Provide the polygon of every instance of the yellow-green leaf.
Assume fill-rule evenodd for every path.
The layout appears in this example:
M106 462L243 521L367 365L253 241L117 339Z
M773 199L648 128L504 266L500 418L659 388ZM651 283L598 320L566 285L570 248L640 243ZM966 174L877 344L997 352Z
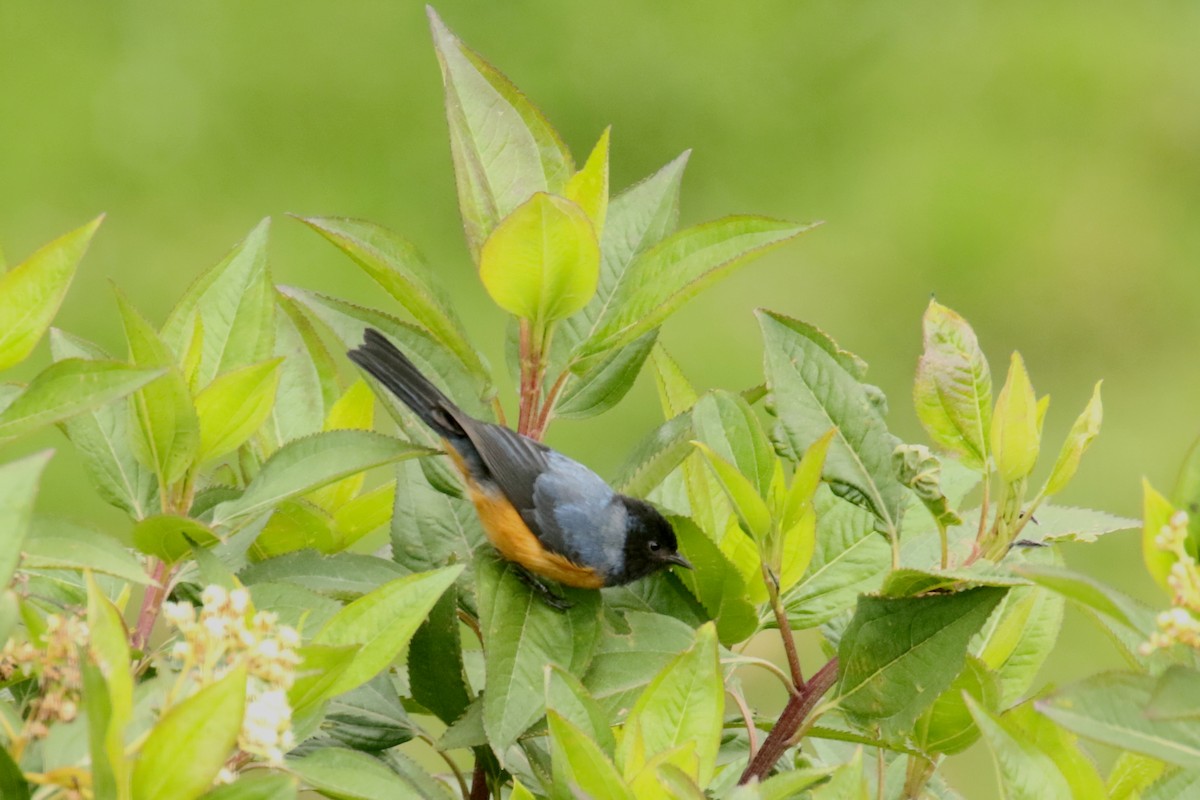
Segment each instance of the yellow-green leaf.
M752 483L730 463L719 456L703 443L694 441L693 445L703 452L709 464L747 531L761 542L771 532L772 522L769 508Z
M332 406L324 422L323 430L371 430L374 424L375 412L375 397L369 385L363 379L354 382ZM309 501L332 513L353 499L362 488L366 475L359 473L316 490L306 497Z
M1173 565L1177 559L1175 554L1159 547L1156 541L1163 529L1168 526L1176 508L1144 479L1143 484L1143 520L1142 549L1145 565L1152 578L1169 594L1174 594L1167 581Z
M585 306L596 291L599 273L600 250L592 223L582 209L572 201L539 191L501 221L485 242L480 255L480 275L487 290L495 302L508 312L523 318L545 323L571 315Z
M87 618L89 633L89 660L95 663L104 679L108 702L108 719L102 739L89 742L93 763L106 762L117 790L117 797L128 798L131 764L124 754L124 732L132 714L133 702L133 682L127 631L120 612L108 599L89 572L86 577L88 596Z
M1013 352L1007 379L997 399L991 427L990 439L998 470L1004 480L1011 483L1021 480L1031 472L1036 462L1039 448L1038 403L1023 361L1019 353Z
M1083 455L1099 432L1103 413L1100 391L1102 382L1097 382L1091 398L1084 410L1076 420L1067 436L1066 440L1043 490L1043 494L1047 496L1060 492L1074 476Z
M164 514L149 517L135 524L132 536L134 547L139 551L156 557L169 563L174 563L190 555L192 551L192 543L207 547L216 543L218 539L203 523L185 516Z
M606 128L584 166L569 179L563 191L564 196L578 205L592 221L597 239L601 236L606 218L609 193L609 144L611 128Z
M282 359L278 358L234 370L218 376L196 396L195 403L200 429L200 446L197 461L201 463L214 460L234 451L252 436L264 423L271 411L279 381L279 369Z
M75 273L76 269L103 217L99 218L43 246L22 263L5 272L0 272L0 371L24 361L42 337L58 310Z
M814 555L816 543L816 515L813 500L818 487L828 449L838 429L832 428L806 451L794 474L785 502L780 528L781 533L776 539L771 557L771 565L780 579L780 591L786 592L802 578Z

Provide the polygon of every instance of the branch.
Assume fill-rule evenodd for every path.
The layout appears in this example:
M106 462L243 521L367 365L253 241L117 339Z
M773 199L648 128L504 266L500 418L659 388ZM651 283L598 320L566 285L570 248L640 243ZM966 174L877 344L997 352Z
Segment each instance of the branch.
M764 561L762 567L763 578L767 588L774 615L781 634L791 673L792 681L797 692L803 693L805 684L792 630L785 609L782 604L779 594L779 585L774 575Z
M822 697L833 685L836 680L838 671L838 661L836 656L824 665L803 688L800 694L791 696L779 719L759 751L748 765L739 780L739 784L745 784L755 779L761 780L768 774L782 755L793 743L792 739Z

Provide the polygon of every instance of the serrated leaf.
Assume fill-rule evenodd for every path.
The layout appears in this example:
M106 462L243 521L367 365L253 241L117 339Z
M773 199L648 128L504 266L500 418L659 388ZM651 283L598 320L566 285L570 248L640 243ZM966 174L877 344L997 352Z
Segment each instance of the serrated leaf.
M978 658L969 655L963 670L915 723L913 737L914 745L927 754L953 754L963 751L979 738L979 731L965 702L964 694L968 695L983 708L992 711L999 707L1000 691L998 677Z
M417 730L407 714L389 675L381 674L361 686L330 699L325 707L325 720L322 726L325 733L336 742L359 751L377 752L389 749L409 741L417 735Z
M34 504L42 472L54 451L43 451L6 464L0 464L0 588L8 587L20 559L22 550L30 529Z
M754 536L756 540L764 543L771 530L772 520L769 508L750 480L733 465L715 453L703 442L692 442L702 452L747 532Z
M657 330L653 330L626 346L606 355L580 375L571 377L567 386L554 408L554 416L569 419L582 419L597 415L610 409L622 399L632 386L657 340Z
M786 593L803 577L814 557L816 546L817 521L815 499L828 449L837 431L831 429L805 452L793 475L792 483L782 501L783 507L779 524L779 530L770 554L772 569L777 573L780 591Z
M470 251L477 261L484 241L500 221L537 191L559 191L574 170L570 153L546 118L508 79L454 36L430 7L429 14L434 43L442 71L451 144L460 207Z
M450 793L432 788L440 785L431 780L419 786L397 774L381 761L369 755L345 748L323 747L300 758L288 758L286 767L307 785L324 795L339 800L389 800L412 797L428 800L450 800Z
M839 645L840 672L837 693L838 706L852 716L892 730L905 730L949 686L962 669L970 639L980 629L1006 592L1004 588L982 587L949 594L902 598L863 597Z
M1193 796L1200 788L1200 771L1190 770L1174 769L1165 774L1142 791L1137 800L1176 800Z
M311 323L294 300L277 291L275 298L277 306L274 356L283 358L275 403L265 429L271 452L288 441L321 431L328 410L336 400L340 390L337 379L337 367L331 354Z
M257 514L285 500L311 491L329 483L371 468L403 459L426 455L429 451L387 436L367 431L343 430L324 432L288 443L263 464L261 470L239 498L219 504L213 511L213 526L221 526Z
M1058 593L1071 600L1097 612L1143 637L1147 637L1154 626L1152 611L1127 595L1088 576L1057 566L1026 563L1013 567L1014 572Z
M1135 519L1117 516L1099 510L1049 504L1042 504L1038 509L1033 520L1021 532L1022 539L1037 542L1069 542L1092 543L1105 534L1141 527L1141 522ZM967 511L965 515L969 527L971 514ZM978 513L974 513L974 520L977 525Z
M707 785L712 776L720 742L724 705L724 686L719 662L715 627L709 623L697 629L694 646L671 661L650 683L639 698L626 722L618 752L618 759L626 777L636 775L654 755L684 745L694 748L696 772L689 773L701 785Z
M247 675L244 665L232 670L224 677L170 708L153 728L141 748L133 769L132 780L133 796L141 800L193 800L208 789L236 743L244 712Z
M428 264L412 244L395 233L367 221L332 217L322 218L314 217L299 219L344 252L437 339L456 355L469 372L486 385L490 382L489 370L482 356L468 341L464 327L442 287L438 285Z
M1008 800L1072 800L1071 787L1049 754L1027 739L1024 733L1005 717L996 717L968 696L965 700L993 756L1001 782L1003 795Z
M545 669L545 688L547 709L556 713L578 728L601 747L605 754L611 758L615 748L615 740L606 715L577 677L557 666L551 665Z
M853 488L879 520L880 526L893 540L897 537L905 492L892 467L892 455L898 442L888 431L871 393L848 366L861 367L847 354L840 354L832 340L813 327L770 312L758 311L764 339L766 370L777 416L786 439L794 452L803 453L832 427L839 429L826 456L823 478Z
M1097 382L1090 400L1084 410L1076 420L1069 432L1049 477L1042 491L1043 495L1048 496L1060 492L1074 476L1083 455L1099 432L1102 420L1102 403L1100 394L1101 382Z
M333 404L323 424L323 430L372 430L375 422L375 402L373 392L364 380L358 379ZM358 494L364 485L365 475L359 474L328 485L309 494L307 500L332 513L347 503Z
M478 517L470 501L440 492L431 485L416 461L409 461L398 466L394 510L391 523L392 556L395 561L414 571L429 569L451 563L470 564L475 553L485 539Z
M1017 587L1010 591L991 621L978 651L979 656L986 665L997 674L999 681L999 701L995 708L1008 708L1028 692L1038 672L1057 642L1062 625L1065 602L1063 598L1040 587Z
M173 564L191 555L193 544L209 548L218 541L218 537L204 524L192 518L180 515L163 514L148 517L135 525L132 535L133 544L139 551Z
M1161 761L1130 752L1122 752L1110 771L1106 784L1106 790L1109 800L1141 800L1143 791L1162 774L1166 765ZM1176 798L1179 794L1171 794L1161 799Z
M680 231L637 257L614 292L607 312L589 339L580 346L579 357L585 357L628 344L661 323L688 300L738 267L810 229L813 225L800 225L761 217L731 216Z
M464 669L458 617L458 592L452 585L437 601L427 619L416 632L409 647L408 661L411 697L448 725L461 717L471 700Z
M296 778L290 775L254 771L249 773L240 775L234 783L216 787L203 796L201 800L295 800L298 792L298 783Z
M702 604L716 623L719 637L722 643L730 646L745 640L757 631L759 624L757 609L747 598L748 590L742 573L725 555L719 546L690 519L673 516L670 520L677 536L680 552L693 564L693 570L680 572L679 578ZM725 537L747 537L738 529Z
M23 569L68 569L81 571L86 569L114 576L136 584L146 584L150 582L138 560L123 546L104 532L67 519L42 517L35 519L30 534L21 546Z
M484 243L479 258L480 276L490 296L503 309L515 315L540 324L565 318L583 308L594 295L598 281L600 254L598 241L591 222L580 207L567 199L538 191L500 221Z
M563 189L563 196L578 205L592 222L597 238L601 237L606 218L609 195L609 144L611 127L604 130L600 138L583 167L568 179Z
M276 615L280 623L291 627L306 635L318 629L343 606L338 602L295 584L266 582L248 585L254 608L260 611L267 611ZM227 582L233 584L236 578L229 573ZM211 579L204 577L204 583L213 583Z
M333 517L323 509L303 499L282 501L270 513L270 517L250 549L251 556L256 560L268 559L300 550L313 549L326 554L338 551Z
M197 461L201 463L214 460L233 452L252 436L265 422L275 401L275 394L279 383L281 358L232 370L218 376L196 396L195 403L200 429L200 444Z
M1168 668L1159 678L1145 711L1147 717L1157 720L1193 720L1200 719L1200 671L1180 665L1175 665Z
M390 582L352 602L326 622L313 639L314 644L335 646L360 645L360 649L347 669L334 684L331 694L347 691L366 682L388 666L408 643L441 595L462 570L462 564L437 570L406 576Z
M515 567L488 554L476 559L477 596L487 665L484 699L484 724L490 744L499 757L544 713L543 673L547 664L556 664L574 673L582 673L590 661L598 640L600 604L598 592L564 588L566 598L574 605L564 612L553 609L514 573Z
M624 615L627 628L621 631L604 630L583 680L585 686L615 724L627 714L646 685L670 662L693 644L694 632L690 625L672 617L648 611L626 611Z
M750 481L760 498L767 497L776 460L774 451L754 411L744 399L733 393L718 390L705 395L696 402L692 410L692 417L697 439L703 442L718 456L731 464Z
M1040 446L1039 405L1023 361L1019 353L1013 352L1007 379L997 398L990 433L990 443L998 472L1005 481L1013 483L1029 475L1036 462Z
M389 483L378 487L360 495L339 508L333 515L335 536L334 550L343 550L352 546L362 538L387 524L391 518L394 506L395 484Z
M547 713L550 735L551 756L554 769L554 789L552 797L570 800L576 796L576 792L583 792L586 796L630 800L634 797L614 765L597 744L575 725L551 709Z
M373 556L351 553L340 553L326 557L312 550L304 550L252 564L239 572L239 579L246 585L281 582L297 585L327 597L344 600L357 598L381 585L404 575L404 571L389 560Z
M914 405L924 428L936 444L957 454L974 469L982 470L989 454L988 440L992 415L992 381L987 361L969 324L956 312L932 300L923 317L924 350L918 364L914 390Z
M18 437L100 407L136 391L162 374L162 370L141 368L113 361L96 361L71 358L58 361L35 376L27 388L0 412L0 441Z
M274 291L267 265L267 250L269 219L265 219L220 262L201 276L188 290L169 315L162 329L162 338L181 356L194 330L196 316L200 318L204 334L201 356L195 375L195 385L206 386L218 375L269 359L274 343Z
M300 647L297 652L300 659L293 684L288 690L288 699L294 715L300 715L339 693L337 686L361 649L361 645L353 644L335 646L310 643Z
M686 413L668 420L639 442L614 478L613 485L620 492L639 497L645 497L656 487L681 463L695 451L691 441L695 436L691 413Z
M153 502L157 483L154 474L140 463L134 455L132 438L134 434L127 403L112 403L73 416L62 423L63 429L81 457L91 483L101 498L137 519L144 518L155 506ZM50 334L51 353L56 361L72 358L103 360L108 357L99 347L52 327Z
M1158 585L1171 596L1174 592L1167 580L1172 568L1178 557L1168 549L1159 547L1157 540L1164 529L1168 527L1175 512L1173 505L1161 494L1151 486L1147 480L1143 479L1143 520L1141 544L1144 562L1148 572Z
M6 272L0 271L0 371L21 362L30 354L49 326L60 306L74 276L76 269L103 217L97 219L41 247L27 259Z

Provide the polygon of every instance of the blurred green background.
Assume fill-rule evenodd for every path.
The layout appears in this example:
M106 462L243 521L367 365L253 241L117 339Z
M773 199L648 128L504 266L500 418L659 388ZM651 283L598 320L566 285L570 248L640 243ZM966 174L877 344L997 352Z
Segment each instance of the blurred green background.
M508 75L541 106L582 160L605 124L613 125L613 188L634 182L689 147L694 151L684 186L684 224L737 211L828 223L690 304L664 331L663 341L700 387L740 387L760 381L760 346L751 308L764 304L819 325L872 364L871 376L891 397L891 425L902 438L922 438L909 400L923 308L932 293L972 321L997 372L1013 348L1023 352L1039 392L1053 394L1046 435L1054 449L1099 377L1105 378L1105 429L1064 500L1137 516L1142 475L1166 490L1200 420L1200 80L1200 6L1191 2L819 2L473 2L445 0L437 7L450 27ZM332 248L282 215L286 212L361 216L394 227L420 245L462 304L469 328L501 364L502 316L487 300L469 262L457 213L438 73L421 4L404 2L202 2L6 0L0 4L0 240L11 262L101 212L109 214L57 321L60 326L122 351L109 278L158 322L188 283L264 216L275 216L271 266L278 281L383 304L369 281ZM652 384L646 380L607 418L556 426L554 443L610 472L659 417ZM1071 561L1152 600L1133 534L1117 534L1095 546L1070 550ZM1114 662L1112 651L1081 617L1072 616L1045 679L1061 683ZM53 463L41 506L119 525L86 487L78 464L65 454ZM950 765L950 779L969 797L994 797L988 757L977 748ZM4 459L62 440L48 436L0 450Z

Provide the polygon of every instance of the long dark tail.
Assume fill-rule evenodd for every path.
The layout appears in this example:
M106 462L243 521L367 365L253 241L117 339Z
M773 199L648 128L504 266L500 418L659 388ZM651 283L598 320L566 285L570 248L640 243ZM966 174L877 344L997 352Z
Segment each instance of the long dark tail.
M431 428L441 436L456 441L465 437L465 430L459 419L465 416L408 358L377 330L367 327L362 345L348 352L349 358L381 382Z

